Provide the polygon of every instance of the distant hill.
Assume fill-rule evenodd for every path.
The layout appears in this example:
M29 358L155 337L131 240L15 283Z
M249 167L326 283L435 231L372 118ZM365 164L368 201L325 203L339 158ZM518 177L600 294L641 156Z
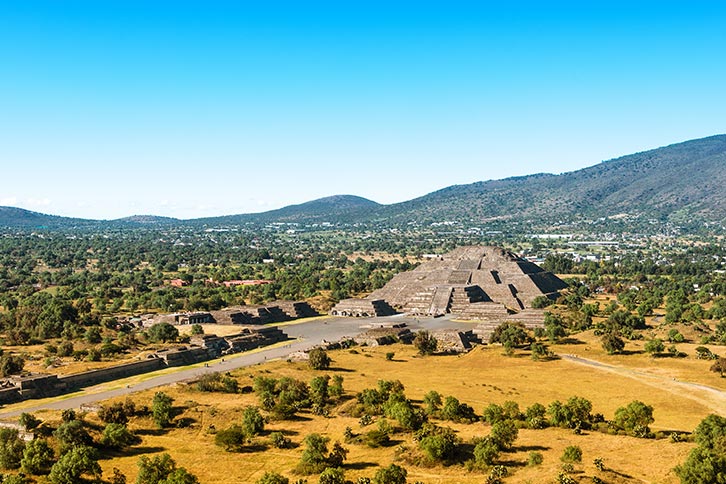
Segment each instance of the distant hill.
M301 223L344 222L353 222L365 217L368 212L377 210L381 205L375 202L358 196L348 195L334 195L295 205L287 206L279 209L256 214L235 215L201 219L196 219L189 222L213 224L228 224L252 222L270 223L275 222Z
M726 135L719 135L672 145L603 162L587 168L559 175L541 174L448 187L413 200L384 207L375 214L383 219L398 220L478 220L494 217L542 217L547 218L569 216L605 217L623 213L643 215L665 220L685 220L695 217L708 220L726 220Z
M49 215L19 208L12 207L0 206L0 227L9 227L30 229L39 228L44 228L51 229L55 228L87 226L93 221L82 219Z
M540 174L451 186L409 201L384 206L359 196L337 195L262 213L184 220L149 215L129 217L112 221L96 221L53 216L10 207L0 207L0 227L48 228L99 227L136 227L186 225L205 225L285 222L306 224L372 222L396 224L414 222L424 223L445 220L478 223L490 219L547 220L608 217L625 213L646 218L683 223L726 220L726 134L684 142L603 162L587 168L559 175Z
M110 222L111 223L121 224L140 225L173 225L177 224L181 221L175 218L151 215L133 215L133 216L117 219Z

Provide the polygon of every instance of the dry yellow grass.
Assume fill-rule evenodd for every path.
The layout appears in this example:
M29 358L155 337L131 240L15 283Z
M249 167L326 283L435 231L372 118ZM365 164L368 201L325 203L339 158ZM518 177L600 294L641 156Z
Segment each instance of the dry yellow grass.
M357 348L358 355L345 350L331 352L337 372L345 378L344 386L348 395L375 385L379 379L400 379L410 399L419 400L432 388L445 395L452 395L473 406L479 414L486 404L515 400L522 409L535 402L547 404L556 399L563 400L575 395L591 399L595 411L612 419L615 409L637 399L655 407L654 430L665 429L690 430L713 409L667 387L661 388L616 372L600 370L568 361L534 362L525 357L504 357L498 348L478 348L464 356L417 357L411 347L398 345L384 348ZM199 476L203 483L254 483L265 471L274 470L293 477L290 472L300 458L301 448L280 450L272 448L257 452L227 453L215 445L210 425L220 430L239 420L243 406L258 404L255 395L228 395L200 393L183 384L165 389L174 399L176 404L187 408L182 416L195 420L189 428L157 432L143 431L154 426L148 418L134 421L131 428L142 429L143 443L133 454L101 461L105 473L118 466L132 481L136 475L136 464L140 453L169 452L177 462ZM668 440L647 440L589 432L578 437L568 430L548 429L536 431L521 430L515 451L501 457L515 472L506 482L552 482L561 466L559 458L567 445L579 445L583 451L583 463L575 466L587 476L598 475L608 482L641 482L678 483L671 469L685 458L693 445L686 443L673 444ZM298 443L310 432L319 432L341 442L347 425L359 433L358 419L338 414L331 418L304 415L300 420L269 423L267 431L282 430ZM346 474L349 479L373 475L378 467L393 462L396 446L376 450L351 443ZM468 471L461 466L423 468L405 465L409 472L409 482L421 481L428 484L481 483L485 474ZM278 377L285 375L308 381L316 374L303 363L274 362L234 372L243 385L251 383L253 377L261 374ZM465 441L488 434L489 427L481 423L466 425L443 423L454 428ZM536 467L526 467L530 450L542 451L545 463ZM154 392L146 392L133 396L137 404L149 404ZM600 456L611 471L598 473L591 462ZM403 445L414 446L409 435L396 435ZM387 351L396 351L395 361L384 360ZM317 482L317 476L311 476L309 482Z

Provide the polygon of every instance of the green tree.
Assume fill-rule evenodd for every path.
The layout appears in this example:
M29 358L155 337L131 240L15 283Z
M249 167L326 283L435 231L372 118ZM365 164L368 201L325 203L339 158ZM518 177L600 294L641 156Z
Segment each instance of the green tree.
M427 355L431 355L437 350L438 342L432 334L427 331L423 330L424 331L419 331L413 341L414 347L418 350L419 354L423 356Z
M395 464L392 464L387 467L380 468L376 472L373 479L373 484L406 484L407 480L407 471L406 469Z
M265 472L261 478L256 481L256 484L289 484L289 479L278 473L274 472Z
M439 427L431 426L427 429L423 430L423 437L419 439L419 446L430 460L435 461L450 461L455 457L460 442L453 430L447 427Z
M698 425L694 432L697 448L691 451L686 461L675 469L683 484L726 484L726 418L712 413Z
M249 435L244 429L244 428L238 425L233 425L226 429L218 431L215 435L215 444L224 448L227 452L236 451L240 451L247 440Z
M6 428L0 428L0 467L3 469L17 469L20 465L20 464L25 446L23 440L19 438L19 434L16 429Z
M310 381L311 398L313 405L320 407L324 407L328 401L329 395L329 385L330 377L326 375L324 376L316 376Z
M661 353L665 351L665 346L662 340L657 338L653 338L645 343L644 347L645 351L653 356L656 356Z
M615 413L615 422L617 426L623 429L630 434L639 437L645 437L649 432L649 425L654 421L653 414L653 407L645 404L639 401L633 401L626 406L618 408Z
M332 383L329 387L329 396L333 398L340 398L343 394L344 391L343 386L343 382L344 380L342 376L338 375L334 375L332 379Z
M527 343L530 339L523 324L519 322L504 322L495 329L490 337L490 343L501 343L504 347L507 353L511 353L515 348Z
M501 449L510 449L517 438L518 434L518 429L514 422L510 420L505 420L494 423L492 426L489 438Z
M441 407L442 403L442 397L439 393L434 390L430 390L425 396L424 394L423 402L425 406L425 412L429 415L435 416L439 411Z
M492 425L497 422L505 420L505 415L503 407L494 403L490 403L483 411L482 418L488 423Z
M316 433L311 433L305 437L302 444L306 446L302 453L301 460L297 468L300 473L305 474L312 474L321 472L327 466L328 438Z
M257 407L252 406L248 406L243 410L242 421L242 427L248 436L252 436L260 434L264 431L265 422Z
M492 465L498 457L501 449L497 443L491 438L487 437L479 441L474 448L473 454L474 456L474 461L477 467L482 468L486 468Z
M38 426L42 421L34 416L33 414L24 412L20 416L18 421L20 425L21 425L27 430L32 430Z
M96 479L100 479L102 471L97 461L98 457L96 450L91 447L85 446L76 446L61 456L57 463L52 466L49 476L49 480L54 484L79 484L83 475L91 475Z
M93 440L87 431L82 421L78 420L72 420L62 424L55 430L53 434L59 445L61 455L66 453L76 447L85 447L93 445Z
M309 354L309 358L308 362L310 367L315 370L325 370L329 369L332 360L324 349L318 347L310 350Z
M169 454L164 453L150 458L146 456L141 456L137 463L139 469L136 484L158 484L165 480L176 468L176 464Z
M23 456L20 464L23 472L35 475L44 475L49 473L51 468L55 461L55 456L53 450L45 439L35 439L27 443L23 452Z
M622 352L625 346L625 342L618 336L612 332L608 332L601 337L601 342L603 349L605 349L608 354L614 354Z
M339 467L328 467L322 471L319 480L319 484L345 484L345 474L343 469Z
M107 447L117 449L124 449L136 444L140 443L141 439L128 429L125 424L109 423L104 429L101 440L101 444Z
M176 341L179 335L179 332L177 328L171 324L162 322L151 326L147 331L148 338L152 342L163 342Z
M88 343L92 344L96 344L102 342L102 338L100 330L98 326L92 326L87 329L85 333L84 338Z
M185 468L181 467L175 469L163 480L158 484L199 484L199 480L196 476L189 472Z
M546 413L546 409L541 403L535 403L526 409L525 414L525 420L528 426L533 429L541 429L547 427Z
M169 425L173 416L173 399L164 392L156 392L153 398L151 412L152 410L152 417L156 425L160 428L164 428Z
M3 354L0 358L0 377L8 377L12 375L16 375L21 373L24 367L25 362L23 358L17 355L7 354Z
M726 450L726 418L715 414L711 414L701 421L694 432L696 443L700 446L712 450Z
M676 467L675 470L680 479L682 484L726 484L726 452L723 451L719 453L700 446L692 450L685 462L681 465Z

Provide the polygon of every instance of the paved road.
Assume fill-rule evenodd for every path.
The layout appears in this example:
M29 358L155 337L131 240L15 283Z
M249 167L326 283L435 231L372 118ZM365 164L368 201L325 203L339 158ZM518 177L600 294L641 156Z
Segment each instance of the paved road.
M140 382L138 376L90 387L78 393L49 399L32 400L6 406L0 412L0 419L10 419L18 417L23 412L35 412L46 409L59 409L78 408L82 405L196 378L206 373L231 371L238 368L250 366L274 359L283 358L294 352L306 350L321 344L325 341L332 342L364 332L361 326L373 322L399 320L406 323L411 330L425 329L434 330L448 328L472 329L476 324L455 322L446 317L431 319L417 319L399 316L384 318L320 318L281 326L291 339L287 344L264 348L254 351L227 356L223 360L213 360L207 363L210 366L198 365L183 369L167 369L147 374L144 380Z

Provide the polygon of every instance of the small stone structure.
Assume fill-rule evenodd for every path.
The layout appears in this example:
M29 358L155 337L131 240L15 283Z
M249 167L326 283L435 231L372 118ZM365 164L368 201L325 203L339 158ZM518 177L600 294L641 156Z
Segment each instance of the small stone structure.
M337 304L333 308L330 312L331 315L336 316L361 317L381 317L394 315L396 312L387 302L381 299L360 299L350 298L342 300Z
M527 309L514 314L510 314L500 319L491 319L481 323L476 326L473 331L483 342L488 342L491 335L498 326L505 322L521 322L527 329L544 328L545 311L538 309Z
M390 345L399 342L410 344L416 336L410 329L403 327L380 327L370 329L352 338L358 345L375 346Z
M479 341L472 330L464 331L452 329L444 329L435 331L430 334L437 340L437 352L442 353L464 353L469 351L472 347L471 343Z

